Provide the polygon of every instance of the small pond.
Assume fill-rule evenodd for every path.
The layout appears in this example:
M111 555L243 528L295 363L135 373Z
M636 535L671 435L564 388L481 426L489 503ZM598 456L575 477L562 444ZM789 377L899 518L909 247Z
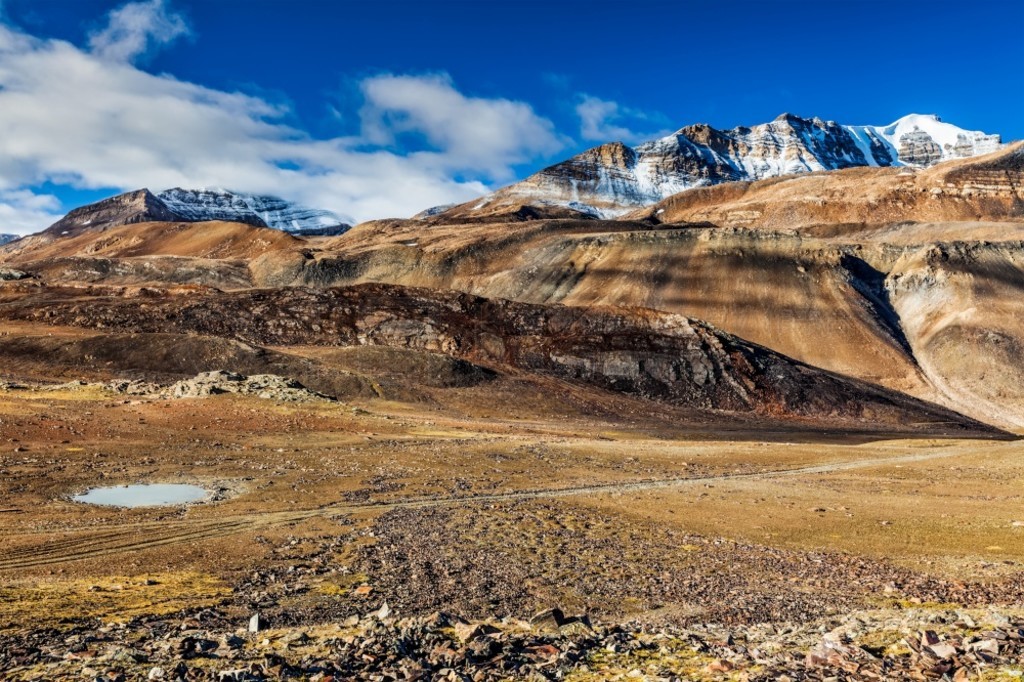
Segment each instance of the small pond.
M128 507L164 506L177 505L203 500L210 495L209 491L198 486L186 484L135 484L123 486L95 488L71 498L75 501L89 504Z

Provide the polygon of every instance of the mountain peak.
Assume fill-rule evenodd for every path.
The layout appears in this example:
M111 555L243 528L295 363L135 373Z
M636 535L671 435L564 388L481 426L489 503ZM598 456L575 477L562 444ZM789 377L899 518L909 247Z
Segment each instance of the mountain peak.
M111 197L73 210L43 232L56 236L65 236L74 235L90 229L104 229L116 225L155 221L176 221L181 219L175 214L155 195L147 187Z
M924 114L910 113L898 119L891 125L895 125L901 123L914 123L923 121L926 122L942 122L941 118L935 114Z
M783 122L806 121L801 117L796 115L788 112L784 112L775 118L772 122Z

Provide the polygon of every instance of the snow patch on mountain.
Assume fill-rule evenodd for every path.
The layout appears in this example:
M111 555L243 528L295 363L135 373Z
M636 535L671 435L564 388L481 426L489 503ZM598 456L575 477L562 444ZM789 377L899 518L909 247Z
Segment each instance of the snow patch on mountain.
M457 204L449 203L428 208L418 213L412 217L412 219L421 220L440 214L454 207Z

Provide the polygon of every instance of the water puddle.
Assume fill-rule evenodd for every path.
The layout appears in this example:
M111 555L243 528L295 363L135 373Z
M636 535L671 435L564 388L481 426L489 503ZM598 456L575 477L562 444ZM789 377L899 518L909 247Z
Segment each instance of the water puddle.
M82 494L72 497L74 501L90 504L124 507L137 507L178 505L203 500L210 496L210 491L195 485L185 484L136 484L123 486L94 488Z

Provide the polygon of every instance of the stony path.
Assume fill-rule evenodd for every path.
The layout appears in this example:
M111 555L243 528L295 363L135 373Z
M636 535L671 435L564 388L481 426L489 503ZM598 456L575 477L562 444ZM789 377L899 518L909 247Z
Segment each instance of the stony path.
M424 508L472 503L510 501L633 492L742 480L755 480L821 474L887 465L904 464L957 456L963 451L957 447L946 447L939 450L892 457L876 457L758 472L634 481L553 489L524 490L469 496L448 496L413 498L358 504L345 503L329 505L316 509L227 516L168 522L130 523L66 531L66 536L57 540L5 548L0 554L0 570L17 570L93 558L230 535L237 532L293 523L316 517L339 517L363 511L384 511L402 508ZM38 530L25 529L6 533L8 538L38 535ZM126 537L126 529L133 534Z

